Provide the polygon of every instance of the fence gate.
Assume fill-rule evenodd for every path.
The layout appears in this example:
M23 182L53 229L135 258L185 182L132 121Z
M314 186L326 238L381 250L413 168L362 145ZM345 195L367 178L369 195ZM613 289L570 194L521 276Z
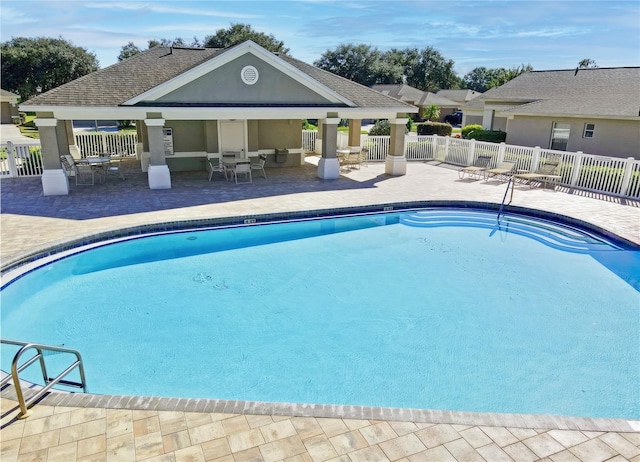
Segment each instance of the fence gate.
M6 152L0 153L0 176L8 178L41 176L43 168L42 166L41 149L39 145L16 145L12 142L8 141L6 147Z

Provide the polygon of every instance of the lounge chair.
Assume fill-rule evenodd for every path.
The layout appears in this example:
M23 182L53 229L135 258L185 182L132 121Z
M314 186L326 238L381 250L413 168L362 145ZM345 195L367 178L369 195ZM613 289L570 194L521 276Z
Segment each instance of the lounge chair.
M495 177L499 179L502 177L507 178L511 176L515 172L516 162L514 161L503 161L497 168L489 169L484 170L484 178L486 182L490 178Z
M491 156L478 156L476 162L471 166L464 167L458 170L458 174L460 179L464 179L465 175L472 178L479 180L481 176L487 168L491 160Z
M521 173L514 175L514 179L522 179L529 183L529 185L532 189L535 181L537 181L544 185L543 187L546 188L548 182L561 180L562 176L555 173L559 166L559 161L552 160L552 161L546 160L539 168L536 172L530 173Z

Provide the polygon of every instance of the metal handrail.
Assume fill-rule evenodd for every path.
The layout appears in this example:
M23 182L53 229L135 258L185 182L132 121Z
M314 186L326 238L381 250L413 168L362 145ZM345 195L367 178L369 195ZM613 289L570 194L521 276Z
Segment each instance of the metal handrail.
M15 355L12 361L11 370L11 375L7 375L0 383L1 387L12 378L21 412L18 418L25 418L29 416L28 406L32 404L54 386L59 383L66 386L81 388L86 394L87 388L84 369L81 354L76 350L63 347L5 339L0 339L0 343L19 346L22 346ZM25 400L18 374L36 361L39 360L45 386L27 400ZM44 356L45 351L50 352L67 353L75 355L76 361L54 378L48 377ZM81 381L79 382L63 380L72 370L78 367ZM23 364L19 366L18 363L23 353L31 349L35 349L37 353Z

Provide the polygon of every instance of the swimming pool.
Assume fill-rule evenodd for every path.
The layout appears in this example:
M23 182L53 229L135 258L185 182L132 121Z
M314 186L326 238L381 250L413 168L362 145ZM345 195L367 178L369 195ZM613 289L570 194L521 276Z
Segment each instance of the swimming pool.
M65 258L27 274L2 289L2 336L80 349L85 360L90 392L102 393L443 409L450 410L640 418L638 389L639 372L638 250L625 249L598 236L543 220L508 213L497 220L494 212L433 209L165 234L106 245ZM2 370L10 363L9 349L2 348Z

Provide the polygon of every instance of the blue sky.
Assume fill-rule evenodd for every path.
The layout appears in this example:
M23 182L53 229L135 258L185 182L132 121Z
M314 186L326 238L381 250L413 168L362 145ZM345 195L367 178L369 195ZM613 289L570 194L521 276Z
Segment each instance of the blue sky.
M432 46L447 58L455 61L455 70L460 77L476 67L512 67L530 63L536 70L574 68L581 59L590 58L601 67L640 66L640 2L633 0L586 1L572 0L447 1L415 0L410 2L398 0L336 1L316 0L280 1L187 1L183 0L127 1L74 0L20 1L0 0L0 38L3 42L15 37L61 37L96 54L102 68L115 63L121 47L130 41L145 49L149 39L182 37L188 41L195 36L201 39L235 23L249 23L255 30L273 35L284 42L293 57L311 63L327 51L342 43L369 44L383 51L393 48Z

